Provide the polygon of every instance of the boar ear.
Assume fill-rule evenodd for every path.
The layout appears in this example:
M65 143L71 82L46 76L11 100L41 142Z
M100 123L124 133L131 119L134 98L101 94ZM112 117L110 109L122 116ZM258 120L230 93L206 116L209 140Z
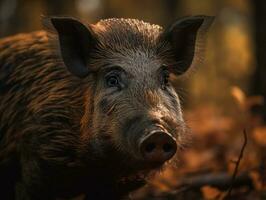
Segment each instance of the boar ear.
M89 72L88 65L88 59L91 49L94 45L96 41L93 33L91 29L83 24L77 20L73 18L65 17L51 17L50 20L51 23L56 30L58 34L61 55L64 63L70 72L75 75L81 78L86 76Z
M204 36L212 23L215 17L203 16L193 16L191 17L186 17L182 19L178 20L170 26L170 28L163 33L163 40L169 42L174 54L177 65L173 70L176 75L183 74L191 65L194 57L196 53L196 44L197 34L200 37L204 37Z

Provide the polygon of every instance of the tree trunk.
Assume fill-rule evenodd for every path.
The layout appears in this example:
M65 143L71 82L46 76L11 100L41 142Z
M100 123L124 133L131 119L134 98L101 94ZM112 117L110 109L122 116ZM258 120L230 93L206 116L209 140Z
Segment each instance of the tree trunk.
M264 123L266 123L266 1L252 1L254 12L253 17L254 15L255 37L254 39L255 43L255 55L257 66L252 78L251 87L251 95L258 95L263 96L264 100L264 104L259 106L254 106L252 109L253 113L261 115L263 119Z

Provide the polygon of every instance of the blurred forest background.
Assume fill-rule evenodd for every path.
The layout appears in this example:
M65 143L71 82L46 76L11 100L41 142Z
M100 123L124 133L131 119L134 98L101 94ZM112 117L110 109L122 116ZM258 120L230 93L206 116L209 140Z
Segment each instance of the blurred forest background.
M204 62L177 83L185 110L185 117L193 135L193 140L191 145L182 155L177 169L173 168L167 169L151 180L149 186L131 195L132 199L256 199L266 199L266 130L265 126L266 116L266 107L264 101L266 94L266 1L237 0L91 0L0 0L0 38L22 32L27 32L42 29L41 15L64 15L77 17L93 23L103 18L115 17L132 18L140 19L166 27L176 19L183 16L203 14L216 16L216 20L209 33ZM237 172L236 177L232 178L233 172ZM238 155L244 149L242 158ZM240 165L236 164L236 159L240 160ZM247 145L243 146L246 140Z

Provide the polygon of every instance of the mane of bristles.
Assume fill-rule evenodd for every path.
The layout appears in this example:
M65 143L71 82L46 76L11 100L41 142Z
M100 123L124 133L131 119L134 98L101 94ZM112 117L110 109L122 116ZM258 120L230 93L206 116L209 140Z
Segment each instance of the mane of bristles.
M133 51L138 52L143 52L148 55L153 55L160 47L164 47L165 44L158 41L163 30L161 26L153 24L148 23L141 20L134 19L114 18L110 18L101 20L95 24L89 24L84 21L80 20L83 24L91 28L98 39L97 47L102 51L108 51L107 54L111 54L110 50L112 50L112 53L117 52L124 54L129 53ZM54 52L56 54L60 57L58 38L57 33L53 26L49 17L42 17L43 26L47 33L47 34L51 48ZM163 54L162 50L159 52ZM167 50L165 47L163 50Z
M162 27L158 25L151 24L140 20L135 19L113 18L101 20L95 25L95 30L100 38L100 41L102 41L102 45L111 47L113 50L129 49L141 49L145 50L149 49L150 50L156 47L159 36L162 31Z

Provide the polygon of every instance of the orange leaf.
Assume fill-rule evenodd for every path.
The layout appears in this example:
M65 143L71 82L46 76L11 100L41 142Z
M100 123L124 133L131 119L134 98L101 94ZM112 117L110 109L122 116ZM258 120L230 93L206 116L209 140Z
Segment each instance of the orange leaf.
M266 126L262 127L259 127L254 130L253 135L254 140L259 144L263 146L266 146Z
M204 199L215 199L221 195L222 193L221 191L216 188L209 186L205 186L201 188L201 192L203 193Z

